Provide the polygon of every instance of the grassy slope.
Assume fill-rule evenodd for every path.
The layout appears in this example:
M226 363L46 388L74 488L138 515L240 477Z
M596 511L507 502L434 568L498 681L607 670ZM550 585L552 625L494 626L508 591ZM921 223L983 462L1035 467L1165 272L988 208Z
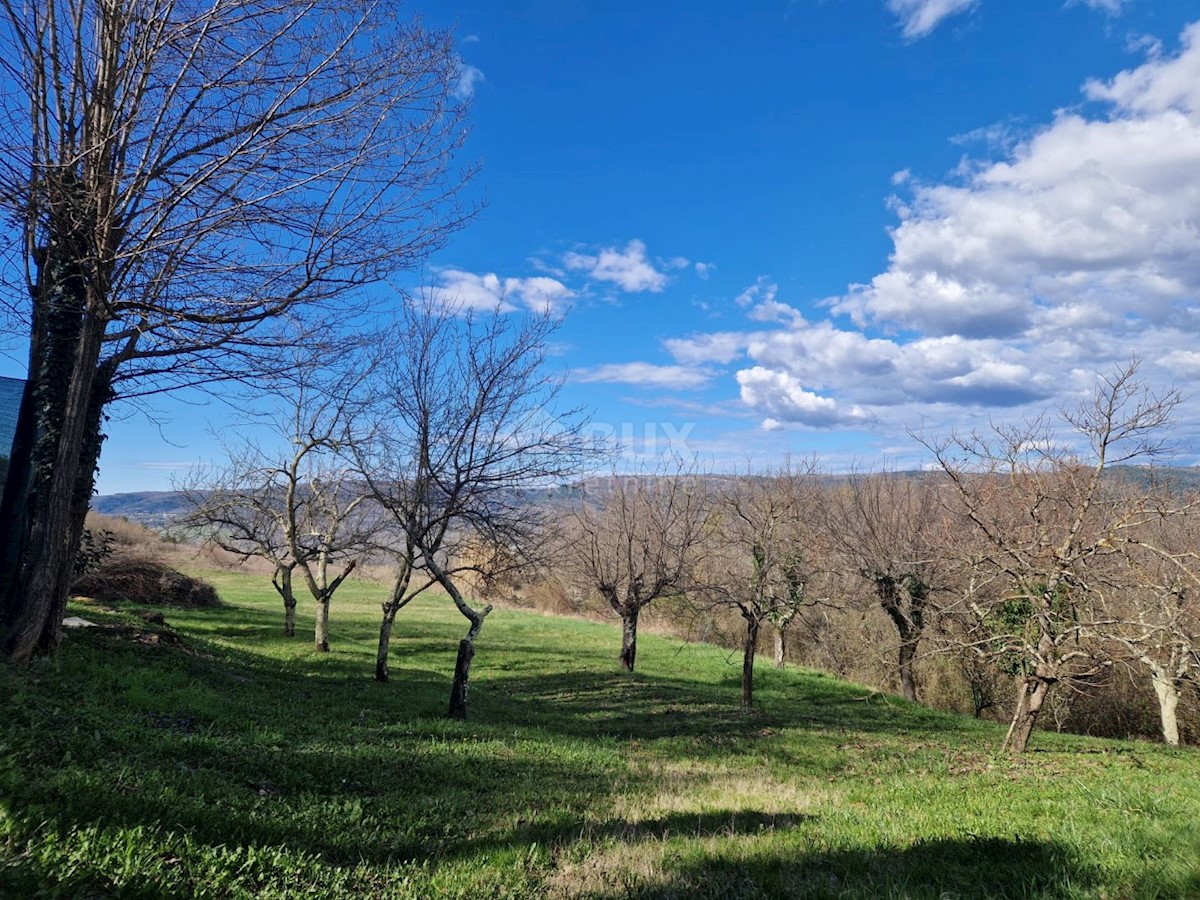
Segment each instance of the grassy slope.
M645 636L634 677L616 672L617 632L602 625L497 610L478 642L468 724L443 720L455 645L466 625L447 602L433 597L400 614L391 685L371 682L379 587L350 583L335 602L334 653L323 655L278 635L281 616L269 586L244 576L216 576L226 609L167 613L170 631L149 627L72 632L59 658L17 673L0 667L0 896L556 896L637 897L878 896L1200 897L1200 753L1047 734L1035 737L1036 751L1015 762L991 754L1000 736L995 727L936 713L810 673L761 668L758 711L737 707L739 663L720 650ZM75 611L108 622L133 620L77 607Z

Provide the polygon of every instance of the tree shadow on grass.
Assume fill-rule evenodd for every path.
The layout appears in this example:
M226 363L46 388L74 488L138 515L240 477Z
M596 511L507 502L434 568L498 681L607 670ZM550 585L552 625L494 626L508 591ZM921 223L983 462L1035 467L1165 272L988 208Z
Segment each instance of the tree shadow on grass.
M791 898L933 898L939 900L962 898L1074 898L1091 896L1103 880L1097 868L1079 859L1071 849L1056 843L990 838L922 840L906 847L888 846L827 851L775 850L765 854L746 852L737 857L722 852L672 865L669 860L661 874L623 876L621 885L600 886L586 893L591 897L654 900L661 898Z
M652 740L664 738L749 738L761 735L764 729L793 728L825 732L880 732L939 737L974 725L963 720L893 698L884 698L839 682L820 678L798 678L793 701L772 697L765 710L741 708L737 685L706 685L687 680L625 673L573 671L529 677L494 675L476 683L477 708L488 718L496 716L504 721L582 738L604 736Z
M522 823L502 834L461 845L454 850L456 856L470 856L535 845L562 847L578 841L607 846L613 842L631 845L646 841L662 842L672 839L701 839L727 837L765 836L784 833L801 827L815 816L802 813L769 813L740 809L702 812L676 812L652 818L635 820L616 818L600 821L575 817L547 817L538 822Z

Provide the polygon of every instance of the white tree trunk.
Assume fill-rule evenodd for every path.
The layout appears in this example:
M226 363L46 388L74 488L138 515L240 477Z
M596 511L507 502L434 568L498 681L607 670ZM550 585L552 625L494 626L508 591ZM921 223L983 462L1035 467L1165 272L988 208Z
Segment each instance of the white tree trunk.
M1171 746L1180 746L1177 716L1177 709L1180 698L1179 687L1169 672L1155 662L1143 659L1150 670L1152 682L1159 703L1161 727L1165 743Z

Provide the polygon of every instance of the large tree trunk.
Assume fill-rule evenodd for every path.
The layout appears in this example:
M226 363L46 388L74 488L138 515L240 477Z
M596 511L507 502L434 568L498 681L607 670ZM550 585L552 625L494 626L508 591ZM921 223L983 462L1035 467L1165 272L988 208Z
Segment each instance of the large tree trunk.
M377 682L386 683L389 679L388 659L389 655L390 639L393 629L395 619L399 606L393 603L384 603L383 608L383 615L380 630L376 659L375 678Z
M753 617L746 617L746 632L744 642L744 649L741 688L741 702L743 707L753 707L753 673L758 641L760 625L759 621Z
M1162 666L1150 663L1152 683L1159 703L1161 728L1165 743L1171 746L1179 746L1180 741L1177 717L1177 709L1180 698L1180 690L1178 684Z
M776 668L784 668L786 664L787 646L787 633L786 628L781 627L777 627L774 634L774 662Z
M314 641L316 650L323 652L329 652L329 623L330 597L317 597Z
M13 476L6 489L6 504L16 511L3 536L9 551L17 557L15 567L8 570L4 591L5 620L8 626L4 644L5 655L13 662L26 663L33 655L53 653L61 638L61 626L103 437L100 431L102 413L111 393L110 372L96 370L104 324L93 321L75 330L76 341L69 374L61 371L62 351L49 355L45 365L33 375L34 384L27 395L34 403L32 440L22 448L28 458L14 461Z
M1053 683L1052 679L1031 675L1022 680L1019 691L1018 701L1010 727L1008 747L1013 754L1025 752L1046 698Z
M451 690L448 714L450 718L465 720L467 716L467 704L470 668L474 653L473 640L469 638L460 641Z
M110 397L115 364L99 364L106 323L97 312L105 274L95 263L96 252L85 236L86 206L76 172L65 168L47 174L50 220L46 245L36 250L37 282L33 287L29 371L5 493L3 522L0 526L6 556L0 592L5 627L4 652L9 660L23 664L36 654L54 652L61 638L61 625L103 436L100 427L103 410Z
M619 659L620 666L625 670L631 672L635 669L637 642L637 631L640 608L634 607L622 609L622 644Z

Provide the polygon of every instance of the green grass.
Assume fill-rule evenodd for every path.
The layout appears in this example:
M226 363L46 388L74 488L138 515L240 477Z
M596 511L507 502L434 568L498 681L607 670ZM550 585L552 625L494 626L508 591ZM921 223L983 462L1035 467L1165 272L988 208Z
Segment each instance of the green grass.
M72 611L114 627L71 632L59 656L22 671L0 667L0 896L425 897L1200 897L1200 753L1039 733L1031 753L1016 761L992 753L1001 736L996 727L935 712L809 672L760 668L755 711L738 708L740 660L718 649L643 635L635 676L616 670L618 632L605 625L499 610L490 616L478 642L468 723L443 719L456 646L467 624L442 597L419 601L397 618L389 685L371 681L381 587L349 582L334 601L332 654L317 654L308 640L282 638L279 602L263 579L216 574L225 608L165 611L169 628L141 624L128 608L111 613L78 605Z

